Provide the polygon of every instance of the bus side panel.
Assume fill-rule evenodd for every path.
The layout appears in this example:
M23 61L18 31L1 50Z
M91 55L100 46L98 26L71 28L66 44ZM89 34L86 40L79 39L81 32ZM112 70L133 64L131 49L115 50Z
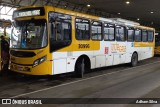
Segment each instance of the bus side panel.
M115 44L115 41L105 41L103 42L102 40L103 49L103 53L105 53L106 57L106 66L110 66L114 64L113 63L114 52L112 52L112 45Z
M126 52L126 58L125 63L130 63L131 62L131 58L133 54L133 52L137 52L136 48L134 46L134 42L127 42L126 45L126 49L127 47Z
M75 68L75 64L77 60L81 55L85 55L88 56L92 64L92 59L91 59L93 56L93 51L75 51L73 52L54 52L53 55L53 60L52 73L53 75L58 74L70 72L73 72Z
M93 41L93 46L96 46L96 43L99 42L100 44L99 50L93 50L93 55L95 59L95 68L104 67L106 62L105 58L106 60L106 57L104 53L104 46L103 41Z
M53 62L52 63L53 67L52 68L52 74L56 74L65 73L66 71L67 56L67 53L65 52L55 52L53 53L52 54Z
M136 42L134 43L134 47L135 47L138 54L138 60L143 60L149 58L151 58L153 56L152 53L154 48L153 44L155 43L152 42Z

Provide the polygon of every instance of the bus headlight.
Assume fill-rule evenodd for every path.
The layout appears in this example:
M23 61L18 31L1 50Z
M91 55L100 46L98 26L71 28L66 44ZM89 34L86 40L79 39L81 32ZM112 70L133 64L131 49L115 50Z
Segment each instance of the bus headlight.
M34 67L44 62L47 58L47 56L44 56L34 61L33 66Z

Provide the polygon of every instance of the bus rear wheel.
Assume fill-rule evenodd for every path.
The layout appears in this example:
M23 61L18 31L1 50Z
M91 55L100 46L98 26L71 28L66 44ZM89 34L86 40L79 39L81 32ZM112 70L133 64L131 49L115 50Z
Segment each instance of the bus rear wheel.
M131 60L131 66L133 67L137 65L138 61L138 57L137 53L133 53Z

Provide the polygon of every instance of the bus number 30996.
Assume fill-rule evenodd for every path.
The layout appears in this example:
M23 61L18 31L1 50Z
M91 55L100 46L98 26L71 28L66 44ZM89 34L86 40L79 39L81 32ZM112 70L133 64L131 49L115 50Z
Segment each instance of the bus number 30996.
M82 48L90 48L90 45L88 44L79 44L79 46L77 47Z

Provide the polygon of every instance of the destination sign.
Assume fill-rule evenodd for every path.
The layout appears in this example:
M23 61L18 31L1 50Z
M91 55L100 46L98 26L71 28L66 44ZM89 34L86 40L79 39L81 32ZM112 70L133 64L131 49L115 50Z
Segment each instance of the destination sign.
M33 8L31 9L26 9L14 11L13 16L13 18L25 17L32 16L37 16L44 15L44 9L42 8Z

